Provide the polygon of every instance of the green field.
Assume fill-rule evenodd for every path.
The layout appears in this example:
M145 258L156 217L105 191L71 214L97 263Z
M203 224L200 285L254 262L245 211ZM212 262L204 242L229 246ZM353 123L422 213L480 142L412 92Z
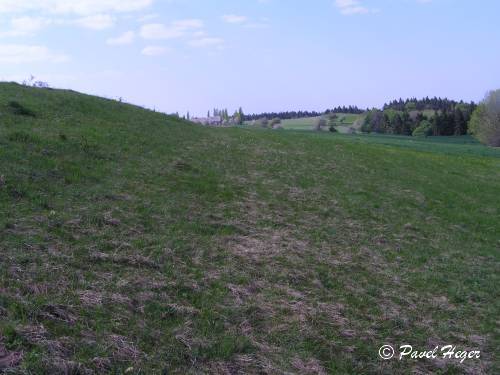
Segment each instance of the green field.
M287 130L312 130L318 117L311 117L307 118L291 119L286 120L282 120L282 127ZM345 133L349 127L353 126L355 121L363 115L343 114L338 114L338 119L336 122L336 126L341 133ZM326 127L323 131L328 131L328 127Z
M282 120L282 124L283 128L287 130L311 130L313 127L318 118L316 117L311 117L309 118L302 118L296 119Z
M225 374L390 374L395 373L498 374L498 318L500 311L500 151L483 147L469 138L414 139L403 137L348 135L299 131L281 132L243 128L206 128L133 106L67 91L35 89L0 83L0 369L23 374L67 373L192 374L206 373ZM437 345L454 344L460 349L481 350L481 360L380 360L378 353L381 344L401 345L407 343L421 350L431 350Z

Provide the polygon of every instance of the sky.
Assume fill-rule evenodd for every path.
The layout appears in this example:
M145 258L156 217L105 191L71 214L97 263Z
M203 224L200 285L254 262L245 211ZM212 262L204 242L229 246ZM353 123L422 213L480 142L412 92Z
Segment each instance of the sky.
M232 111L241 106L246 113L293 110L322 110L340 105L377 106L396 98L433 96L479 101L488 90L500 88L500 28L498 24L500 1L496 0L134 0L0 0L0 80L21 81L32 75L54 87L67 88L111 98L121 98L128 102L169 113L204 115L212 108L227 108Z

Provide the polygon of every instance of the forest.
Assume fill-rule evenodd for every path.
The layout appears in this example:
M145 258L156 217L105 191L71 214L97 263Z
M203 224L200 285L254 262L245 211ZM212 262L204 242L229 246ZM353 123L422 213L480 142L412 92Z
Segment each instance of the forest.
M453 101L448 99L436 98L431 98L427 98L418 100L414 98L405 100L399 99L383 105L383 110L373 109L367 112L362 128L362 132L403 135L426 136L441 136L464 135L468 134L468 125L476 106L474 102L469 103Z

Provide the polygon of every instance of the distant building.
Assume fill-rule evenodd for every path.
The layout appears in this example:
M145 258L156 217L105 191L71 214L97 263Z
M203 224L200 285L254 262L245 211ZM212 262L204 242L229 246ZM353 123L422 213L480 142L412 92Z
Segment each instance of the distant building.
M211 116L213 117L196 118L192 118L191 120L192 122L204 125L213 126L219 126L223 124L223 120L221 116Z

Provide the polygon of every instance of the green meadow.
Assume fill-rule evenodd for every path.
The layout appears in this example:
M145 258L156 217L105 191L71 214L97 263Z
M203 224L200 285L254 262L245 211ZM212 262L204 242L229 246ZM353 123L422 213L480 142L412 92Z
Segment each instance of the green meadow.
M13 84L0 84L0 343L6 371L23 374L65 373L70 374L196 374L200 373L337 374L390 374L395 373L498 374L498 318L500 311L500 151L480 145L470 138L415 138L233 128L206 128L137 107L68 91L29 88ZM446 344L481 352L481 360L382 360L377 353L383 344L410 344L423 351ZM303 128L297 121L284 127Z
M318 119L318 117L309 117L307 118L300 118L296 119L282 120L281 124L284 129L289 130L312 130L314 126ZM350 127L354 125L355 121L363 117L363 115L345 114L337 114L338 118L335 122L335 126L338 128L339 132L344 133ZM322 130L328 131L328 127Z

